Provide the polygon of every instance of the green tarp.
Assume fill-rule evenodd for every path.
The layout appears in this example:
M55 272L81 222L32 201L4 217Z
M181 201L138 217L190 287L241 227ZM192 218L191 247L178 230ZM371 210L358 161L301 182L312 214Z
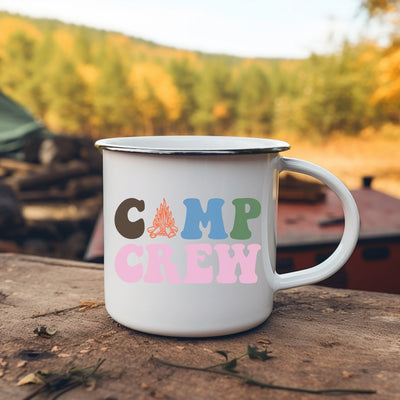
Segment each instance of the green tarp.
M5 95L0 90L0 157L9 157L18 158L22 156L21 152L27 140L35 136L48 136L49 134L41 123L35 120L35 118L21 106Z

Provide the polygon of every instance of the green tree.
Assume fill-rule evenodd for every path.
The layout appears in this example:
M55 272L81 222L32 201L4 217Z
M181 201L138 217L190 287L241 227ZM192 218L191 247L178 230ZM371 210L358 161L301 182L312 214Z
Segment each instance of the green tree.
M264 135L270 132L273 118L273 99L271 91L271 86L268 77L261 68L256 65L252 65L242 70L236 82L236 91L237 95L236 108L236 113L237 117L236 124L236 130L244 133L251 134Z
M33 67L33 63L35 51L36 41L20 30L9 37L3 49L4 54L1 61L0 68L0 78L1 86L8 92L12 93L15 99L22 104L29 86L27 84L30 80L34 72Z
M75 59L82 63L86 64L92 62L92 52L90 36L90 32L87 28L83 27L78 27L76 32L74 36L74 55Z
M135 63L132 67L129 76L129 83L134 92L138 112L142 126L147 134L164 134L169 130L172 124L180 118L182 100L177 88L173 81L172 77L160 66L154 63Z
M231 68L221 59L217 58L206 63L201 72L201 76L195 88L195 93L197 108L191 118L191 122L197 131L213 134L223 134L228 132L232 127L234 119L234 107L235 95L233 85Z
M194 68L190 66L187 59L181 60L174 60L170 63L169 70L173 80L179 92L182 104L180 117L175 122L173 126L175 131L181 133L188 133L194 131L194 127L191 122L191 117L194 113L196 109L196 104L195 89L196 83L199 77Z
M55 52L55 48L50 34L47 34L37 45L32 67L33 71L32 77L27 82L27 92L23 102L31 112L37 117L43 120L45 117L48 110L49 103L52 103L52 98L46 98L46 87L49 83L48 78L48 73L51 68L51 66Z
M321 56L313 55L308 61L307 80L304 87L304 101L302 110L305 122L303 130L319 135L326 136L335 131L342 131L352 134L358 133L362 128L371 122L372 110L368 103L369 96L372 90L373 84L371 77L371 71L372 65L367 63L359 63L359 49L348 44L344 44L341 54L328 56Z
M45 96L48 104L46 117L50 128L56 131L64 131L68 133L83 134L88 128L88 121L90 110L86 93L87 89L84 82L71 61L60 55L52 65L47 78Z
M103 63L100 69L100 75L94 90L95 94L94 99L95 127L97 136L115 136L132 134L135 126L137 115L134 108L134 99L132 91L128 84L127 75L120 60L112 53L103 59Z

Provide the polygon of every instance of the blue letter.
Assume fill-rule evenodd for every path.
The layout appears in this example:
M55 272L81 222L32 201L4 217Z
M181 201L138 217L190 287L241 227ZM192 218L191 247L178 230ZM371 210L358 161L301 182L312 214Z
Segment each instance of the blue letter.
M187 211L184 229L181 233L182 238L187 239L200 239L202 236L202 232L199 227L200 221L205 229L210 221L210 231L208 237L212 239L226 239L228 236L224 229L224 225L222 215L222 205L224 204L224 200L215 198L209 200L207 206L207 210L204 214L199 199L191 198L183 201L187 209Z

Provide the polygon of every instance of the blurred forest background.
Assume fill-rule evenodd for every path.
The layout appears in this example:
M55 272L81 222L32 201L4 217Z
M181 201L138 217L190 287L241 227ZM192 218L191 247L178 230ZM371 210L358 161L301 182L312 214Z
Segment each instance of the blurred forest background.
M400 2L391 0L368 0L359 5L369 12L370 18L382 18L393 27L391 41L385 48L373 42L360 40L357 44L344 43L338 53L327 55L312 54L309 58L298 60L274 59L249 59L223 55L214 55L165 47L121 34L68 24L53 20L37 19L0 12L0 90L24 106L52 132L96 138L133 135L196 134L271 137L289 141L293 148L287 155L305 158L329 169L351 187L360 186L359 178L364 175L375 175L377 188L400 197Z

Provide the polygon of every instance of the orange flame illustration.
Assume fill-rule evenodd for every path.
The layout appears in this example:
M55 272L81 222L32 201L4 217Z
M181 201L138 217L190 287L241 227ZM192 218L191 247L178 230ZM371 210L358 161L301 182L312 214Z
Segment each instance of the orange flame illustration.
M175 225L175 221L169 208L169 207L166 203L165 197L163 201L157 209L155 217L153 221L153 225L146 230L149 232L151 238L155 238L158 236L166 236L170 238L174 237L178 231L178 229Z

